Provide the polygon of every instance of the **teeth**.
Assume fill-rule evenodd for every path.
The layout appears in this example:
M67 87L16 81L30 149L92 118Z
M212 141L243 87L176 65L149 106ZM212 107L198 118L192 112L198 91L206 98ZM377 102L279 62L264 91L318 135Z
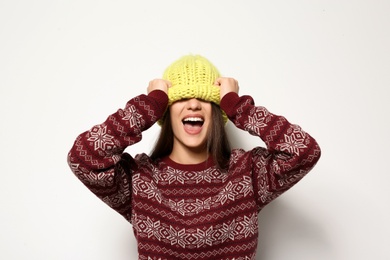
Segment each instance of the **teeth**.
M186 118L182 121L187 122L203 122L203 119L202 118L194 117L188 117L190 118Z

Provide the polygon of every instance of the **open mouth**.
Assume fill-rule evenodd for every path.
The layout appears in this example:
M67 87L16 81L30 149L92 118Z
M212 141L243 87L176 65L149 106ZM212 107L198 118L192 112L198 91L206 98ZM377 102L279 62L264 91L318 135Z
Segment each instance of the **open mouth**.
M203 126L204 120L203 118L197 117L189 117L182 120L183 125L187 126L191 126L195 127L196 126L200 127Z
M182 121L184 128L185 132L191 135L196 135L202 132L204 122L204 118L199 116L189 116L185 118Z

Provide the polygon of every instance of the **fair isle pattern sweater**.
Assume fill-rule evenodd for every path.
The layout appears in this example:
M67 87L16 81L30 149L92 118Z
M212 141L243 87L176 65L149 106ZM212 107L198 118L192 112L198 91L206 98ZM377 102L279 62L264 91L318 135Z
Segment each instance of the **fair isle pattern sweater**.
M262 139L268 148L256 147L249 151L238 149L232 151L228 169L218 170L211 159L197 165L181 165L165 157L153 162L147 154L140 154L134 157L124 152L125 148L141 140L142 133L160 119L167 107L168 97L163 91L156 90L146 95L140 95L130 100L124 108L109 116L105 122L94 127L78 136L68 156L68 162L75 175L98 197L128 220L132 225L137 241L139 260L158 260L179 259L246 260L255 259L258 237L258 213L264 206L297 183L313 168L320 156L320 149L315 140L298 126L291 124L283 117L272 114L263 107L255 106L253 100L249 95L240 97L235 93L228 93L221 101L221 107L236 126Z

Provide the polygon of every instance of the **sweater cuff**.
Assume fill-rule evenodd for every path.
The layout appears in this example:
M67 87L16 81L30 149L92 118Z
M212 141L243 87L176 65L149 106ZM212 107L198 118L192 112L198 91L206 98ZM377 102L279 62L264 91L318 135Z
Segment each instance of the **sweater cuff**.
M167 108L168 104L168 96L164 91L160 90L152 90L148 95L149 98L155 108L156 116L159 118L161 118L165 112Z
M236 104L240 101L240 98L238 94L234 92L230 92L226 94L223 97L220 102L220 106L222 110L226 113L229 118L231 118L235 113Z

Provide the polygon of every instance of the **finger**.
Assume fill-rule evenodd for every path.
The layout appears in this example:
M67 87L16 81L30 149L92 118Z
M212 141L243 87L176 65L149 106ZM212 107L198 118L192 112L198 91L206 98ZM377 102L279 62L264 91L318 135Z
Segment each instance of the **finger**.
M219 86L221 86L221 78L217 78L214 83L214 85Z
M168 88L172 87L172 83L170 81L166 80L165 81L166 83Z

